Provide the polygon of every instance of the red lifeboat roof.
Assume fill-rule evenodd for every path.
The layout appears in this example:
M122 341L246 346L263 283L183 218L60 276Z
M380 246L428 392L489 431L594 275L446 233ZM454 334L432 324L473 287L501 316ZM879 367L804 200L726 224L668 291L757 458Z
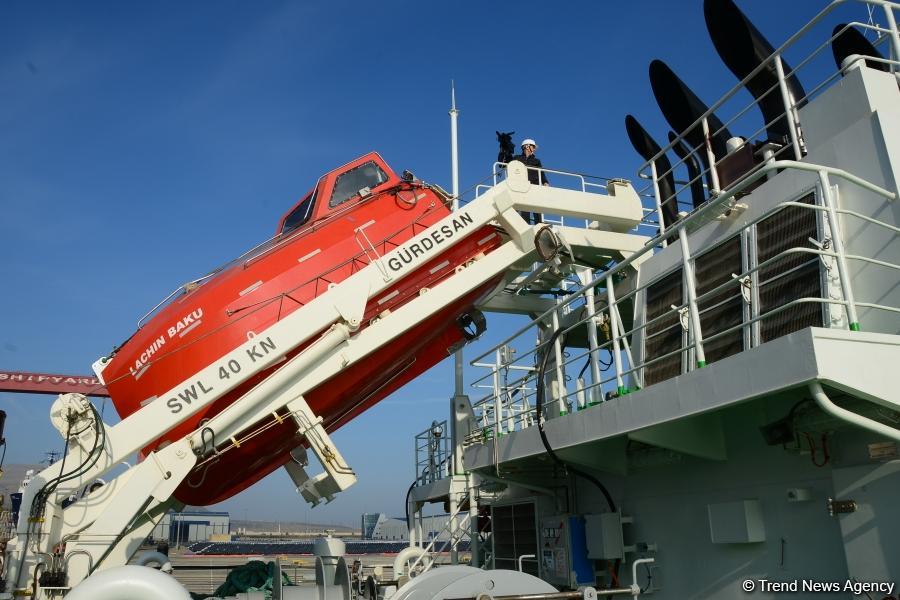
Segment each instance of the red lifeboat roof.
M276 235L287 234L308 224L318 222L356 203L372 194L385 190L401 181L378 153L373 151L341 166L322 176L315 187L311 190L281 218L276 231ZM327 202L318 200L327 198Z

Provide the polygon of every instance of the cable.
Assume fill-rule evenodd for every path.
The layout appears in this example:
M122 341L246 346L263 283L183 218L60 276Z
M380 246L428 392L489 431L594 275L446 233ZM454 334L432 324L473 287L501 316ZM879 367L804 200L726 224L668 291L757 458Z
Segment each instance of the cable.
M601 371L605 371L612 365L613 361L613 357L612 352L607 348L610 358L610 362L605 362L600 358L598 356L598 363L602 366ZM587 369L590 365L590 355L579 373L578 378L582 377Z
M537 295L549 295L557 298L569 296L575 291L554 289L541 290L537 289L524 288L518 291L518 295L524 295L528 294Z
M5 461L5 456L7 448L6 440L0 440L0 444L2 444L2 455L0 455L0 477L3 473L2 467Z
M592 263L585 259L574 256L574 254L565 249L561 249L560 253L568 256L573 262L590 268L595 271L605 272L609 270L609 267Z
M619 558L615 561L607 561L607 569L610 575L611 583L611 588L617 588L622 587L618 577L619 563Z
M815 443L812 436L809 432L804 432L804 435L807 441L811 456L812 463L817 467L823 467L829 463L830 457L827 445L827 434L825 433L821 434L822 452L822 461L817 460L817 451Z
M541 441L551 459L566 472L571 472L593 483L601 492L605 498L611 512L616 512L617 508L607 488L596 478L588 473L566 463L558 457L549 442L543 427L542 416L542 410L544 399L545 387L543 383L547 365L550 354L549 349L564 330L561 328L556 330L545 344L545 350L542 355L537 375L536 388L536 418Z
M412 490L416 485L416 481L415 479L409 487L405 497L405 510L406 522L408 528L409 526L409 501ZM412 532L408 531L408 539L410 539L410 533Z
M28 544L32 533L40 533L40 519L42 518L47 498L52 491L47 491L51 486L58 483L62 479L71 435L72 420L67 417L67 427L62 461L60 467L59 474L55 480L47 483L35 494L29 509L29 515L24 544L25 551L22 552L19 562L19 572L14 585L19 586L21 580L22 570L27 553Z
M57 484L71 480L81 476L95 466L103 454L106 440L106 432L98 412L92 403L89 405L94 417L95 441L85 461L74 470L58 480Z
M590 355L579 373L578 378L582 378L585 372L590 365Z
M642 594L647 592L647 590L651 589L652 585L653 577L649 564L645 562L646 563L642 563L646 571L647 575L647 582L645 586L640 588Z
M74 417L67 416L67 425L65 438L63 455L61 461L59 472L55 480L46 483L38 492L35 496L32 502L29 513L31 522L30 527L35 525L37 521L42 515L44 511L44 505L46 498L52 491L54 485L57 485L63 476L64 470L69 448L69 444L71 437L71 430Z
M32 503L30 514L34 519L32 526L39 523L39 519L43 514L45 504L50 495L58 488L59 484L66 482L81 476L95 466L103 454L106 438L105 431L96 409L92 404L88 404L94 416L95 439L92 447L84 461L71 472L63 474L68 447L71 435L71 422L67 428L66 447L58 478L44 485L36 495Z
M800 406L807 403L813 402L813 398L803 398L794 404L789 411L787 418L792 419Z

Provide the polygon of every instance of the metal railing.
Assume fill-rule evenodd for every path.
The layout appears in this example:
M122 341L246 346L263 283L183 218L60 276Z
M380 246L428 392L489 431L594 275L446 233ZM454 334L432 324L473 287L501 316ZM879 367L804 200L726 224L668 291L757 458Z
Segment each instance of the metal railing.
M888 59L865 58L884 64L900 79L900 41L894 13L900 4L878 0L835 0L653 157L641 166L638 175L649 183L637 193L654 205L645 209L645 226L659 227L658 234L640 251L589 281L539 317L472 361L471 365L488 370L471 385L488 393L473 403L481 429L467 440L472 444L535 424L536 368L543 353L552 353L547 375L549 391L545 414L551 417L586 408L644 386L646 369L681 355L689 370L706 366L705 346L741 330L749 331L763 321L809 302L846 314L845 328L860 330L858 308L900 313L900 307L857 298L850 281L848 262L865 263L896 271L900 266L867 256L847 255L843 246L839 217L857 219L898 234L899 228L860 213L839 208L832 192L831 178L838 178L893 201L898 195L840 169L800 162L806 152L798 109L842 76L845 70L832 71L800 99L788 93L788 79L805 69L849 27L877 32L876 46L888 46ZM821 213L829 237L814 248L797 246L732 275L732 279L698 295L688 232L735 210L738 198L784 168L815 173L818 203L782 202L740 228L742 235L762 220L788 207ZM635 261L676 240L680 247L684 294L682 303L650 319L638 321L626 331L621 314L657 280L635 287L615 287ZM819 258L837 273L837 298L824 291L817 297L796 298L763 313L759 309L759 272L797 253ZM781 56L838 6L852 2L882 8L888 27L852 22L834 33L787 73ZM770 94L778 94L784 110L765 123L725 156L715 156L711 140L736 123L746 121L751 110ZM723 186L719 172L723 162L783 118L787 122L789 142L760 145L756 164ZM700 306L728 290L746 295L744 302L757 304L738 324L705 336L700 315L717 307ZM628 344L634 334L645 337L648 329L671 319L676 314L686 337L679 348L647 360L641 351L637 363ZM676 183L675 200L699 182L707 195L704 203L671 224L660 218L662 202L659 182L664 177L671 177ZM777 82L751 103L740 106L719 130L710 131L710 117L729 103L765 68L775 72ZM560 337L586 325L595 333L584 352L569 353L560 349ZM657 172L657 161L681 143L691 150L664 173ZM685 169L688 160L710 165L688 180L676 178L676 169ZM706 146L694 149L685 138L699 127ZM583 360L585 365L574 379L565 373ZM512 344L525 339L525 347L517 354ZM552 334L562 326L563 333L554 337L553 347L547 346ZM579 313L581 317L561 324L570 313ZM590 367L590 379L582 377ZM602 330L602 341L595 334Z
M857 299L849 281L848 260L900 271L900 265L869 257L845 253L838 217L855 218L898 234L900 228L857 212L838 208L831 192L831 177L839 178L892 201L898 195L839 169L793 161L777 161L766 165L679 222L665 235L678 237L683 250L679 264L684 271L685 301L662 314L640 321L627 330L621 317L625 309L659 279L633 286L618 297L615 292L627 278L626 269L643 255L650 253L663 241L664 233L657 236L640 251L589 281L531 322L471 361L472 365L488 371L471 383L473 388L490 390L472 403L481 429L467 441L474 444L534 425L536 417L537 365L544 352L552 352L545 380L550 390L543 412L549 418L580 410L644 387L644 370L674 356L693 353L692 369L706 366L703 346L805 303L828 305L846 313L845 329L860 330L857 307L900 313L900 307ZM828 225L828 243L819 243L817 247L790 247L736 274L729 280L698 295L692 270L691 247L686 232L720 214L724 205L736 209L730 201L767 174L786 168L815 173L820 203L780 202L742 225L739 231L746 231L787 207L820 212ZM836 270L840 292L835 298L824 291L820 296L798 298L710 335L704 335L700 314L715 307L700 307L729 289L739 293L742 286L759 286L757 273L790 255L805 254L829 262L828 268ZM674 350L645 361L642 353L636 361L628 340L668 318L677 313L689 340ZM604 333L583 352L568 353L560 347L560 338L586 325ZM575 379L565 373L584 362L584 367ZM553 346L549 345L552 334L561 328L563 334L553 336ZM582 376L591 367L590 381ZM517 351L513 345L518 341L523 348Z
M711 200L721 193L720 172L723 162L745 147L753 147L754 140L760 137L766 139L766 129L784 119L788 126L789 141L783 144L773 143L759 144L754 152L758 164L745 173L744 178L773 161L789 158L800 161L806 152L798 110L844 74L843 70L832 71L803 97L795 98L789 93L788 80L806 69L811 73L814 60L831 47L832 42L848 29L855 27L876 33L878 37L874 46L887 46L889 58L865 57L867 61L885 64L900 78L900 36L893 11L900 8L900 4L881 0L834 0L805 26L778 48L746 77L723 96L685 130L675 137L655 155L639 167L639 177L650 182L638 191L639 195L651 198L654 205L650 212L658 217L665 202L675 201L697 183L702 184ZM882 8L887 22L887 28L867 23L851 22L820 44L789 72L785 72L782 56L839 5L857 3ZM750 112L771 94L775 94L781 100L783 111L750 133L724 156L715 156L711 141L738 123L745 125ZM777 82L750 103L739 106L719 129L711 130L710 121L716 112L726 108L745 89L747 84L765 70L775 70ZM671 163L671 168L663 172L657 172L657 162L665 155L670 155L679 146L688 149L687 155ZM676 170L687 169L688 161L710 165L688 180L678 180ZM659 181L670 175L675 181L674 199L661 196ZM686 137L699 129L705 142L704 147L695 149ZM661 233L671 226L663 219L657 218ZM663 239L662 245L669 243L669 239Z
M607 185L614 179L595 175L543 168L525 167L529 171L554 175L554 182L551 187L560 187L586 193L595 193L600 195L607 191ZM475 198L498 184L504 178L507 163L494 162L491 175L486 181L492 182L476 184L473 188ZM644 217L631 232L646 235L654 235L659 225L651 215L656 211L651 208L643 207ZM561 215L544 214L543 222L550 224L588 228L590 224L590 220L567 218Z
M446 420L439 422L434 420L430 427L415 436L416 481L418 486L434 482L448 476L452 454L452 442Z
M436 545L449 542L451 550L457 550L459 545L465 538L469 539L470 545L478 542L473 537L471 529L471 515L458 509L449 515L443 527L433 535L428 544L424 546L424 553L418 556L409 566L409 571L420 574L430 569L435 563L434 556ZM449 535L449 540L441 538L444 533Z

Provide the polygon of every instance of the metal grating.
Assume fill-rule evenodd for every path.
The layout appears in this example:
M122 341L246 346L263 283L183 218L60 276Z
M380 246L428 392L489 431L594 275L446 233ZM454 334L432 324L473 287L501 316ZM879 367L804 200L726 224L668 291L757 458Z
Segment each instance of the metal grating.
M492 507L491 529L494 548L494 569L518 570L518 557L527 554L538 555L537 531L535 517L535 504L531 502ZM523 561L523 571L538 577L538 564L533 561Z
M764 315L795 300L803 298L822 298L820 263L818 256L805 253L789 253L759 271L759 314ZM757 257L760 264L791 248L816 248L810 240L819 239L816 211L790 205L757 224ZM823 326L823 304L816 302L804 302L760 320L760 341L766 342L810 326ZM815 194L810 193L796 202L815 205Z
M682 269L678 269L648 287L646 294L646 318L648 322L657 317L665 315L661 320L647 327L646 332L644 359L645 363L682 348L682 329L676 312L672 310L671 305L679 306L683 303ZM682 353L677 353L644 368L644 386L666 380L680 374L682 370Z
M741 236L737 236L695 258L695 274L697 281L697 294L700 296L733 279L731 274L740 274L743 270ZM704 340L743 322L743 302L738 285L732 285L699 302L698 306ZM711 363L742 351L744 338L742 328L712 340L703 342L706 362Z

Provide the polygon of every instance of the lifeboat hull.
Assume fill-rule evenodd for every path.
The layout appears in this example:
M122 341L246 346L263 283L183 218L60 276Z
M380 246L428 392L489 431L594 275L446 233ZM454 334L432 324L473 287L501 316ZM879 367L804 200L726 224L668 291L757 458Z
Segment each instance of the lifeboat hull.
M402 182L384 167L390 175L384 190L349 206L334 208L302 229L278 238L195 285L187 286L182 294L162 309L119 348L102 373L116 410L124 418L258 334L377 259L450 214L445 198L432 189ZM419 324L354 367L307 393L305 399L331 432L446 357L448 350L464 340L455 322L497 283L491 281ZM249 424L239 445L219 446L220 456L201 462L175 494L185 504L204 505L220 502L249 486L289 460L291 450L303 443L290 419ZM364 313L363 329L378 315L395 310L454 273L456 268L501 246L500 234L490 226L467 236L370 300ZM251 377L217 401L163 434L144 450L145 454L197 430L203 421L213 417L283 365L284 361ZM302 343L286 353L288 359L304 349ZM319 184L318 194L328 183L327 175Z
M476 298L491 288L486 286L463 300L411 329L401 337L364 359L362 364L323 383L304 396L313 411L323 417L326 430L333 431L344 425L447 357L465 340L455 324L455 317L470 309ZM191 505L207 505L223 501L258 481L290 460L290 450L306 444L292 418L278 419L273 417L241 433L238 437L241 441L240 449L230 445L220 454L200 464L176 492L178 500Z

